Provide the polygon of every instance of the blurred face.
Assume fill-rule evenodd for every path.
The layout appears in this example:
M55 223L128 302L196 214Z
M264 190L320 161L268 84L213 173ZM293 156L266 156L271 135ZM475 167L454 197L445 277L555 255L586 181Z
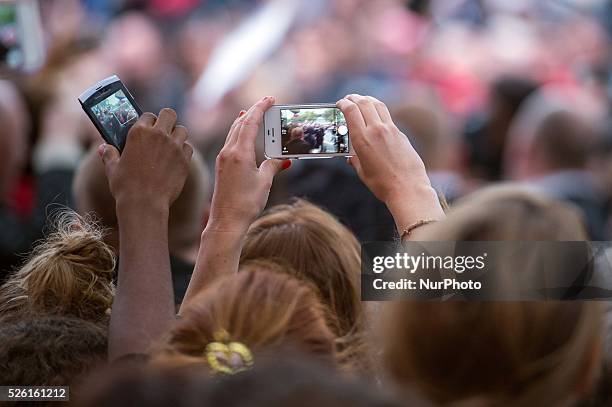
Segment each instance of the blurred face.
M157 28L149 18L142 14L132 13L115 20L110 26L105 44L106 58L115 61L119 74L125 81L145 81L156 76L163 61L163 40Z

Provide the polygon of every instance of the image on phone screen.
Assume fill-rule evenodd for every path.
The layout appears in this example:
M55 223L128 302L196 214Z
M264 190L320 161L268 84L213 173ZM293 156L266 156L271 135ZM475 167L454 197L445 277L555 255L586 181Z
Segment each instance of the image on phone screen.
M138 113L125 94L123 90L119 90L90 108L94 114L108 137L118 146L123 146L125 142L128 131L138 118Z
M337 153L348 153L349 149L348 130L344 116L340 110L334 107L322 108L280 109L281 121L282 155Z
M0 4L0 59L3 63L12 68L19 67L23 62L23 56L20 41L17 20L17 12L15 4Z

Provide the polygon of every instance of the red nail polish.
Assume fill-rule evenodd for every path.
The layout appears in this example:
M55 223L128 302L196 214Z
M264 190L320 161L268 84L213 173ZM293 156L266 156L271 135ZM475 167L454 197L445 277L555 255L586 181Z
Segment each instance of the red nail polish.
M246 112L245 110L241 110L238 116L238 117L242 117Z
M292 163L292 161L290 160L285 160L282 165L282 169L285 170L291 167Z

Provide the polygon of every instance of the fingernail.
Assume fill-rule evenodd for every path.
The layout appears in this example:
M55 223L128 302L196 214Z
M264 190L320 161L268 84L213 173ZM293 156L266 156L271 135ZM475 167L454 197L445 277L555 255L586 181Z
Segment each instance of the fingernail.
M104 155L105 149L105 144L101 144L101 146L100 144L97 150L99 156L102 157Z
M292 163L292 161L290 160L285 160L282 165L282 170L285 170L291 167Z
M238 117L242 117L246 112L245 110L241 110L239 113Z

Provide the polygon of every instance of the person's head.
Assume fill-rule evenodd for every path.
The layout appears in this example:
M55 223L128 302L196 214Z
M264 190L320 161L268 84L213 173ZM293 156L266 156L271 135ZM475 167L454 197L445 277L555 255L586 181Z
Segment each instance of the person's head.
M270 262L260 262L236 274L220 279L197 296L167 335L153 351L153 361L156 365L173 366L208 364L212 371L217 371L210 358L209 344L215 343L230 347L232 343L240 343L248 348L248 352L254 354L271 349L290 349L332 363L335 357L335 337L326 324L323 308L312 289L307 285L278 270L282 267ZM238 352L239 359L234 362L248 368L248 358Z
M534 92L521 104L519 109L513 118L504 147L503 159L504 175L506 179L523 180L533 176L534 170L531 166L534 162L532 155L535 151L533 147L534 141L539 130L546 119L557 112L570 112L583 123L588 123L596 127L606 116L606 105L598 98L580 88L551 86L541 88Z
M351 232L329 213L304 200L297 200L291 204L274 206L250 226L241 255L241 264L256 259L274 259L289 264L296 277L314 285L322 301L329 310L333 319L328 322L337 336L342 337L361 329L363 321L363 311L360 299L360 247L358 241Z
M117 407L138 405L186 407L205 406L242 407L305 407L315 405L320 407L361 406L392 407L400 404L368 383L343 377L333 370L294 354L283 353L271 355L255 364L252 369L233 375L210 378L206 369L190 367L179 369L166 369L136 368L110 369L101 375L96 375L86 382L76 405L91 407Z
M303 127L299 126L295 126L297 127L293 127L290 131L290 140L303 140L304 138L304 131Z
M595 133L579 116L568 111L559 110L546 116L536 131L530 154L530 165L531 173L538 174L562 170L577 170L585 168L593 152L596 141Z
M5 204L19 177L25 166L28 142L29 119L24 100L15 86L10 81L2 80L0 83L0 121L2 125L0 129L0 202Z
M448 116L438 101L424 93L423 97L410 99L393 109L393 116L396 123L401 129L406 129L406 134L409 138L422 159L428 172L444 170L449 171L459 171L461 166L460 160L461 148L460 140L456 137Z
M481 399L498 405L549 405L583 395L590 390L601 364L600 358L602 313L597 302L546 301L536 302L453 301L444 303L412 301L392 303L386 330L384 365L394 381L401 389L417 390L435 401L444 403L472 399ZM426 241L502 241L506 240L561 241L585 240L586 236L581 219L574 210L559 203L517 187L505 186L486 189L467 198L449 211L447 220L423 227L414 238ZM516 256L505 256L503 264L493 265L495 273L501 270L537 277L543 273L536 258L528 263Z
M30 315L14 321L5 322L0 325L0 385L65 386L75 384L94 368L104 363L107 358L107 333L105 329L96 324L76 318L54 315Z
M55 230L34 249L29 259L20 269L13 273L0 289L0 319L18 319L29 314L48 314L72 316L95 322L103 322L107 320L114 294L113 278L115 265L115 258L113 252L103 241L103 230L72 212L66 212L57 217Z
M178 255L187 250L198 243L208 205L210 192L210 181L208 171L200 155L195 150L190 165L190 172L180 195L172 205L170 209L169 224L169 247L171 254ZM115 202L109 188L102 161L95 150L91 150L86 156L77 170L73 183L73 190L77 211L81 214L94 213L104 227L108 228L107 242L118 251L118 226L115 207Z
M151 18L145 14L137 11L131 11L113 19L107 28L104 46L106 57L113 60L122 79L129 83L135 82L142 83L154 83L164 65L164 39L159 29Z

